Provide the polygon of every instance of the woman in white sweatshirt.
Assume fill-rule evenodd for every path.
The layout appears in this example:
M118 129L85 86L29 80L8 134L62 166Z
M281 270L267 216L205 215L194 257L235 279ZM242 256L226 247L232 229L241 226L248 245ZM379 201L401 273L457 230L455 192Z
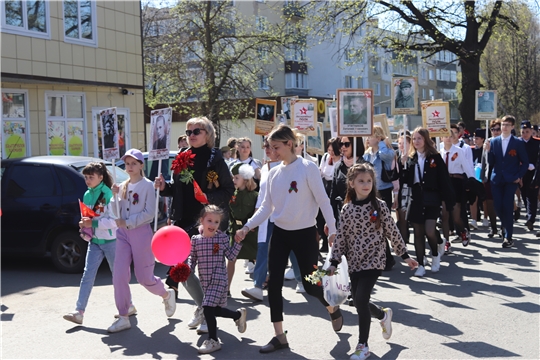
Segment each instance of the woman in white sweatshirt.
M272 214L275 225L270 243L268 265L270 276L268 282L268 295L271 313L271 320L274 326L275 336L269 343L260 349L260 353L267 353L289 346L283 330L283 300L282 296L283 278L289 255L292 250L298 259L304 287L307 293L317 298L329 310L333 328L336 332L341 330L344 320L338 307L332 307L324 300L322 287L306 282L305 276L311 274L318 261L318 245L316 241L316 216L320 207L329 229L329 243L332 244L336 233L335 221L329 199L326 194L319 170L316 164L295 155L296 136L289 126L281 124L268 135L268 142L282 163L271 169L268 176L264 199L259 209L236 234L237 240L242 240L248 232L261 224Z

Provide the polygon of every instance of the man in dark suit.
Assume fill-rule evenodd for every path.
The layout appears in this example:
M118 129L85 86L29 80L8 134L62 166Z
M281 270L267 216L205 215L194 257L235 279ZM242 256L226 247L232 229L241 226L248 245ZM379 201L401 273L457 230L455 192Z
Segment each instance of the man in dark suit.
M513 246L513 203L516 190L527 170L529 162L524 142L511 134L513 128L515 123L515 119L512 115L507 115L502 118L502 135L485 142L484 149L488 155L488 162L491 169L492 167L491 180L491 188L496 212L501 221L504 230L502 248L508 248Z
M533 229L537 211L537 201L539 189L537 175L538 170L536 166L538 159L538 155L540 148L540 139L532 137L532 132L533 132L531 123L527 120L523 120L521 123L521 139L525 144L526 151L528 156L528 168L523 178L521 187L520 187L522 199L527 211L527 219L526 226L531 232Z

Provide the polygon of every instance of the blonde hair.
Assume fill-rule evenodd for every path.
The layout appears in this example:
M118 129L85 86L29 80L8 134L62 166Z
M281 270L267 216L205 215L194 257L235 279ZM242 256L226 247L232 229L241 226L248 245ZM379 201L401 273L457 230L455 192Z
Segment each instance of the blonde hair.
M291 151L294 155L296 146L298 146L298 141L299 137L296 129L292 129L288 126L284 124L281 124L276 127L269 133L267 137L268 141L273 141L286 143L291 140L292 144Z
M208 118L204 117L198 117L189 119L186 123L186 130L192 125L201 126L206 132L206 143L209 148L213 148L215 144L215 139L216 137L214 125L212 123Z
M373 132L372 136L379 138L379 140L384 140L384 141L386 145L389 149L392 149L392 144L390 140L385 133L383 128L379 126L374 126L373 128ZM365 153L370 154L372 153L372 148L368 147Z
M124 188L122 190L121 198L126 199L127 199L127 191L128 185L131 179L129 178L119 185ZM142 177L144 178L146 177L143 169L142 167L140 172ZM137 159L135 160L141 164L143 164L144 163Z

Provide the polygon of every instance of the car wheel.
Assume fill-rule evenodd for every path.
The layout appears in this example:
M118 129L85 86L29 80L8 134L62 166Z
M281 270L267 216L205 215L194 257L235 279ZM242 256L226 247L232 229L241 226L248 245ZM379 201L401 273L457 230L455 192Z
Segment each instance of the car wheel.
M85 265L85 261L88 243L81 239L77 232L63 232L58 235L53 242L51 248L51 255L54 266L60 271L64 273L79 273L83 271Z

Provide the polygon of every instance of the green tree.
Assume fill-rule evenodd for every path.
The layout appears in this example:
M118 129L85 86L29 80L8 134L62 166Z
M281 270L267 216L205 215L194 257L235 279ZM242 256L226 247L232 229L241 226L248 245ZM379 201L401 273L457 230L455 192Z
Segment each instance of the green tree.
M272 91L269 84L277 68L276 64L283 64L283 44L287 43L286 29L281 24L268 22L265 17L245 16L239 11L232 1L177 1L174 7L157 9L147 5L143 10L143 31L145 58L145 71L147 87L146 102L151 107L157 104L172 104L176 111L187 113L191 116L201 115L206 116L214 123L219 138L221 119L236 119L247 113L249 101L257 91L264 90L268 95ZM246 5L240 3L236 6Z
M460 113L468 128L476 128L474 116L475 90L481 89L480 76L480 60L492 36L494 27L501 22L517 28L514 22L500 10L510 5L504 1L401 1L392 2L379 0L364 1L360 0L346 0L344 1L310 3L305 8L306 13L310 13L315 25L314 33L322 39L326 39L340 37L341 52L353 47L358 48L358 41L376 45L405 57L419 55L424 59L428 59L435 54L445 50L455 54L462 73ZM378 21L380 28L363 26ZM367 29L373 29L369 32L361 33Z
M529 119L538 118L540 110L540 59L540 25L538 19L524 3L515 2L507 11L506 15L519 24L519 30L502 24L494 29L493 39L487 46L481 61L482 79L487 89L498 89L499 111L513 115L520 119Z

